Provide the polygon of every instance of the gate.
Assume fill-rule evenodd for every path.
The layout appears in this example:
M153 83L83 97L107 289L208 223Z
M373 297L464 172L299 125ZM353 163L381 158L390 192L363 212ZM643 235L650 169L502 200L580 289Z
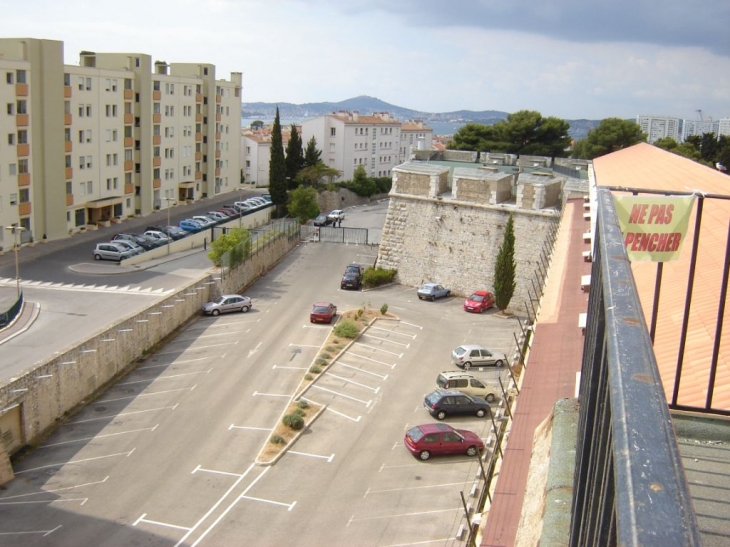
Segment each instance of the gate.
M301 228L302 240L312 242L337 243L343 243L353 245L377 244L380 241L369 241L369 230L364 228L334 227L328 226L322 227L303 225Z

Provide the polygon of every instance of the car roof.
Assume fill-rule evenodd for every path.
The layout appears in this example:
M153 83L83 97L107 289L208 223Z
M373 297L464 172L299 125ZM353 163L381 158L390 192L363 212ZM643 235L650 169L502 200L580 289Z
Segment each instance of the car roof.
M428 423L426 424L421 424L416 426L423 432L427 434L430 433L446 431L451 431L455 429L453 427L443 423Z
M240 297L242 297L242 295L236 294L223 294L225 295L221 295L221 298Z
M459 371L444 371L439 374L442 376L450 379L457 378L463 378L467 379L476 378L471 374Z
M441 284L434 282L426 282L421 285L421 287L433 287Z
M483 346L476 344L461 344L459 347L463 348L467 350L478 349L488 349Z
M322 306L326 307L332 305L330 302L322 301L318 301L313 304L313 306Z
M470 294L475 295L485 296L491 293L491 291L481 290L476 290L478 291L474 291Z

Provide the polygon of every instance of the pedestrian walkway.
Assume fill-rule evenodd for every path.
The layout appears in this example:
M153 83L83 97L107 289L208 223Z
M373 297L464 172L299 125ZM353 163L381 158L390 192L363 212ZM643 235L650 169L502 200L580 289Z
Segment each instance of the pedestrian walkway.
M29 329L40 313L40 305L37 303L25 301L22 306L21 313L8 325L0 330L0 345L23 333Z
M590 263L584 262L583 253L591 247L584 242L583 234L590 229L584 217L583 199L568 200L564 211L544 294L534 329L534 337L513 416L513 422L488 514L481 545L485 547L511 547L515 545L531 458L535 429L552 411L554 405L559 399L575 397L577 376L581 368L584 337L579 325L579 315L587 310L588 294L581 290L581 277L590 273Z

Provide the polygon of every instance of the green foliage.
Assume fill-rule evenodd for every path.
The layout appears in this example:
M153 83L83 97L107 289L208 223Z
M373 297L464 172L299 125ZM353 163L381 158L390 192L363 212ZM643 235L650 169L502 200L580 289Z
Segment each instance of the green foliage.
M218 236L211 244L208 256L212 263L218 267L222 266L235 267L246 257L250 256L251 240L249 231L242 228L229 229L228 233ZM229 253L227 263L222 263L225 259L226 253Z
M286 441L282 436L278 435L272 435L269 440L270 443L277 444L286 444Z
M322 152L318 150L316 144L316 140L313 135L308 142L304 154L304 167L312 167L320 163L321 163L321 156Z
M287 205L287 209L290 216L298 219L301 224L303 224L310 219L315 218L319 213L319 207L317 201L317 192L314 188L301 185L289 193L289 200Z
M319 374L322 370L322 368L320 366L316 365L312 365L309 370L309 372L316 374ZM326 362L324 363L322 363L322 365L326 364Z
M364 313L364 309L363 308L359 308L356 312L356 319L360 319Z
M505 227L504 237L498 253L495 266L494 281L494 287L495 303L498 308L502 310L507 309L516 288L516 263L514 257L514 246L515 242L514 229L514 221L511 213Z
M288 427L295 430L301 430L304 426L304 420L302 416L298 414L292 413L284 416L282 420L283 424Z
M389 193L392 187L392 177L376 177L372 179L375 183L377 188L377 194Z
M331 168L320 162L313 166L307 166L300 170L296 177L297 184L317 188L323 189L328 183L332 183L334 178L339 177L342 173L336 169Z
M640 126L633 121L616 118L605 118L597 127L590 131L587 137L576 142L571 153L572 158L593 159L633 145L646 140L646 135L642 133Z
M332 345L329 345L324 349L329 352L333 352L337 351L338 348L337 347Z
M287 144L285 161L286 167L286 176L289 190L294 190L297 186L295 180L298 173L304 166L304 155L302 141L295 124L291 124L290 138Z
M696 146L693 141L688 140L680 144L676 142L673 138L668 137L655 141L654 146L658 147L676 154L699 162L702 158L699 150Z
M324 352L320 354L320 357L323 359L330 359L331 357L330 353Z
M319 366L325 366L327 363L326 359L322 358L323 357L319 357L315 360L315 364Z
M309 407L309 403L305 400L301 400L297 402L297 407L303 409L305 409Z
M369 267L365 269L363 276L363 286L370 288L380 286L393 282L397 274L397 270L393 269L386 269Z
M385 315L387 313L388 309L388 305L389 304L385 303L380 307L380 311L382 315Z
M310 374L305 374L305 380L310 381L311 381L315 378Z
M360 332L360 328L354 321L345 319L341 321L335 326L334 331L336 335L341 337L350 339L354 339L358 336Z
M269 171L269 191L273 202L277 207L286 203L287 199L286 165L285 160L283 145L279 111L277 106L271 138L270 160Z
M258 120L258 119L251 122L250 127L253 130L257 130L262 128L264 124L265 123L261 120Z
M296 414L300 416L304 417L306 414L305 410L299 407L297 407L297 408L293 410L292 414Z

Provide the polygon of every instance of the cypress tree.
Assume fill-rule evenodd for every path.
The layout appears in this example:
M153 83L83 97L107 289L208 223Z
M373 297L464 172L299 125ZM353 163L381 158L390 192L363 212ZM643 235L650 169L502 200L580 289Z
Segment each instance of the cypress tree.
M302 141L295 124L291 124L291 135L286 150L286 174L288 182L288 190L294 190L297 186L295 179L300 170L304 167L304 155Z
M321 151L318 150L316 146L316 140L313 135L308 142L304 156L304 167L313 167L320 163L321 159Z
M272 131L272 136L270 157L269 182L269 191L271 195L272 202L276 205L278 211L282 210L280 206L286 203L287 199L287 191L286 168L279 112L278 105L276 109L276 114Z
M514 247L515 241L513 216L510 214L504 233L504 238L498 253L495 266L494 283L495 304L501 310L506 310L514 294L516 286L516 265L514 257Z

